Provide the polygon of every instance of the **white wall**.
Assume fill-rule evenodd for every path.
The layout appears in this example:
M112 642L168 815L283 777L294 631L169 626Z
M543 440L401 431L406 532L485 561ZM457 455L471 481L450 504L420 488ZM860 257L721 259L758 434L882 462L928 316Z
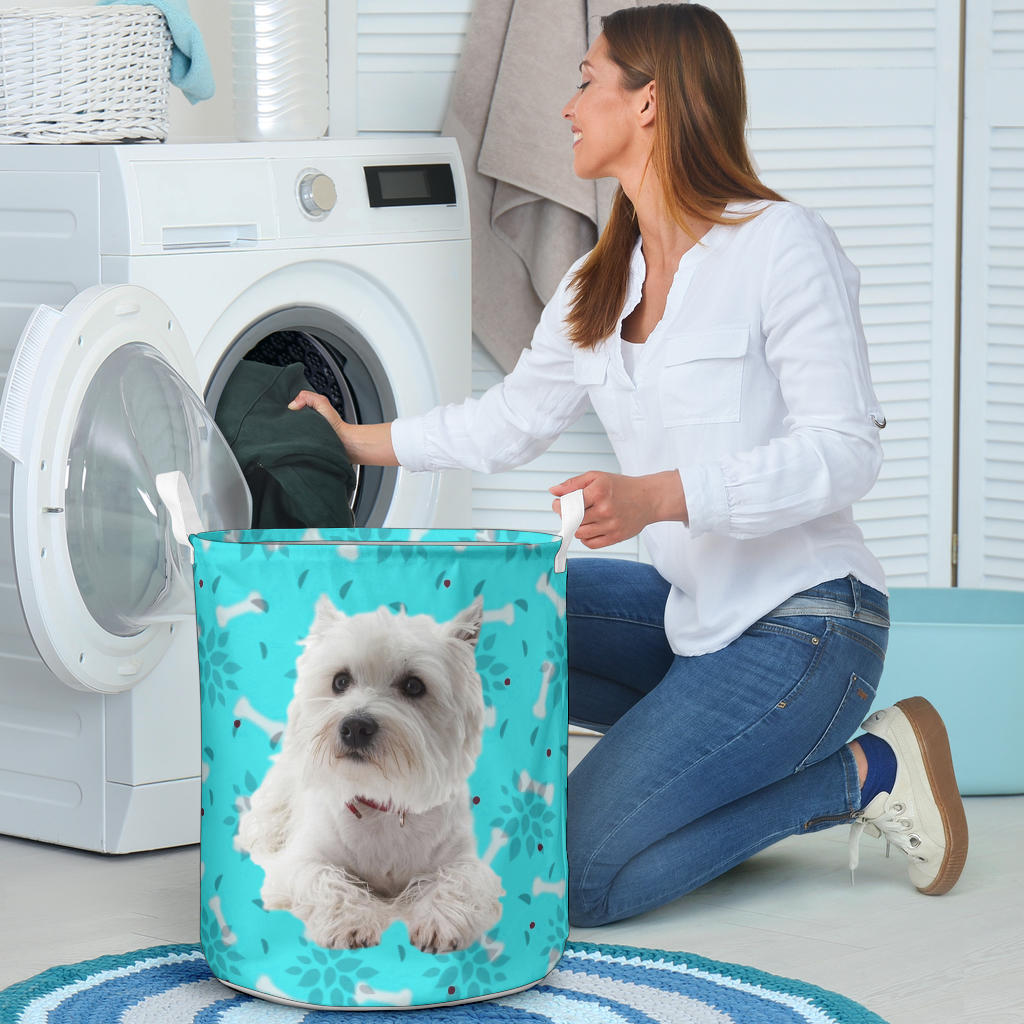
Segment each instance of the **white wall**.
M231 77L232 73L229 8L228 0L191 0L190 9L202 35L212 66L216 90L212 99L191 105L177 88L172 88L169 100L169 140L174 141L186 138L211 138L234 139Z
M169 97L170 142L190 138L221 139L233 138L233 113L231 91L231 62L229 8L229 0L190 0L190 11L201 33L212 64L216 90L214 97L193 106L184 97L179 89L172 87ZM93 7L93 0L0 0L0 11L16 8L42 11L62 7Z
M969 0L966 39L966 61L962 302L960 456L959 585L970 587L1024 589L1024 101L1024 0Z

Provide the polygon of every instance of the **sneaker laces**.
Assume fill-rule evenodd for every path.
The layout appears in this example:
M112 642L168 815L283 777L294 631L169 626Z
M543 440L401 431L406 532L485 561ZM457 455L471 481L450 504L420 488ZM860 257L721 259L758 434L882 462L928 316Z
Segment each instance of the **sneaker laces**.
M851 825L849 840L849 865L851 873L851 884L853 884L854 874L859 864L859 844L864 831L876 838L882 837L886 839L886 856L888 856L891 846L895 846L906 854L911 860L922 863L927 859L916 853L922 843L921 837L915 833L912 819L907 815L907 808L901 803L897 802L887 806L877 814L866 815L867 807L855 817Z

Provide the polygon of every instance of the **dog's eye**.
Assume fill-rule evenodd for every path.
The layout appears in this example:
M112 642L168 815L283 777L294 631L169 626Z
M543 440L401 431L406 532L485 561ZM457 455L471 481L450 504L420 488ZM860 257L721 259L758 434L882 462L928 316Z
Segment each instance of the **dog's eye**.
M347 671L342 671L335 674L332 683L332 689L335 694L341 694L349 687L352 682L351 674Z
M426 692L426 687L422 680L414 676L409 676L402 680L399 685L402 692L405 696L412 698L418 698L423 696Z

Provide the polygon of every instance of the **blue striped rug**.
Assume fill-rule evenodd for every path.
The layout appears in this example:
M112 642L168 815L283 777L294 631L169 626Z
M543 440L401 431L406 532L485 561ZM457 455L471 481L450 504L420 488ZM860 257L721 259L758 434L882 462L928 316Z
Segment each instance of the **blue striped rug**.
M569 943L561 960L542 983L522 993L489 1002L413 1011L360 1011L353 1018L360 1024L509 1024L781 1024L885 1024L882 1018L847 998L812 985L767 974L748 967L708 960L690 954L586 943ZM0 1021L4 1024L309 1024L338 1023L339 1013L297 1009L256 999L227 989L214 979L197 945L162 946L52 969L0 992Z

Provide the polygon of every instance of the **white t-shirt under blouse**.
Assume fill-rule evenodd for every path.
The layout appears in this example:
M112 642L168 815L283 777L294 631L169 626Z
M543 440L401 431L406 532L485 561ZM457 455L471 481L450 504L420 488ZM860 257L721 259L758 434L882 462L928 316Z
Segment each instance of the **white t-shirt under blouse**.
M563 328L572 268L543 312L530 345L506 379L478 398L395 421L391 436L400 464L413 472L461 467L483 472L502 471L535 458L585 411L588 398L607 431L623 473L634 476L678 469L685 493L690 524L659 521L641 534L655 567L672 585L665 616L667 637L675 653L693 656L722 648L787 597L821 582L850 574L884 592L884 574L852 519L851 504L870 490L882 459L878 424L884 420L872 387L858 304L859 275L819 215L793 203L730 204L729 212L763 211L745 224L716 226L680 259L661 320L649 336L631 374L623 364L621 329L591 350L574 348ZM637 306L646 272L640 242L633 253L623 319Z

